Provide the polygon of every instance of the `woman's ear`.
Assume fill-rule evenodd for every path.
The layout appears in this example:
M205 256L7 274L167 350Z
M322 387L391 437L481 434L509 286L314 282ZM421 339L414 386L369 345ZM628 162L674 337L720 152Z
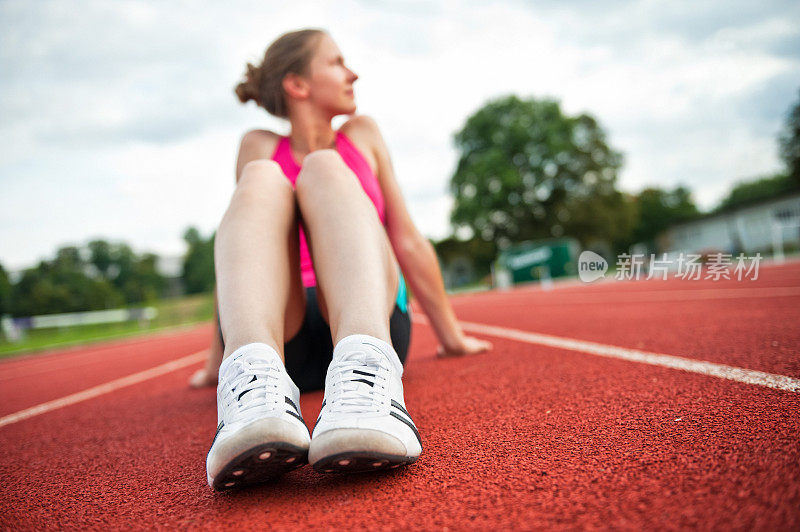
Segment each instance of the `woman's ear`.
M308 82L300 75L293 73L287 73L282 80L282 86L288 96L300 100L304 99L308 96L309 86Z

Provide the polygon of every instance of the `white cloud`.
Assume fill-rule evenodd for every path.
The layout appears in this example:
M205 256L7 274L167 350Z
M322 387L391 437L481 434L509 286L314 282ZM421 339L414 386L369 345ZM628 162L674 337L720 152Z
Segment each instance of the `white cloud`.
M632 192L649 185L689 184L702 207L712 206L735 180L779 169L774 139L782 117L800 85L799 14L791 5L717 2L691 7L653 2L495 3L442 1L438 3L372 2L298 2L168 3L88 0L74 3L7 1L0 4L0 116L0 262L17 268L52 253L57 245L101 236L129 241L136 248L172 254L182 251L181 232L193 224L210 233L220 219L233 186L234 154L240 133L256 126L287 132L287 124L250 105L240 106L231 92L247 61L258 62L267 44L284 30L313 26L328 28L361 78L355 85L360 111L375 116L385 135L412 215L425 235L446 237L451 202L446 189L457 159L451 138L468 116L488 99L507 94L559 98L568 113L590 112L608 129L610 143L627 155L619 185Z

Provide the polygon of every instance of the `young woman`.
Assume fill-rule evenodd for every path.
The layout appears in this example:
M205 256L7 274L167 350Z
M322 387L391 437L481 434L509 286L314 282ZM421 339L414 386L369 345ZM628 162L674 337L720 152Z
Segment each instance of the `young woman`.
M414 462L422 451L419 434L405 406L401 379L409 342L410 322L407 314L404 275L440 339L440 356L480 353L491 348L489 343L463 334L447 301L434 249L412 223L395 178L388 151L375 122L366 116L353 116L337 131L330 124L335 116L355 114L353 84L359 77L345 65L341 52L328 34L320 30L302 30L283 35L268 47L261 66L248 65L246 80L235 90L242 102L253 100L273 115L288 119L292 130L287 138L265 130L250 131L242 138L237 165L237 186L217 232L215 247L218 307L224 351L218 374L218 429L207 458L208 482L214 489L227 489L260 482L310 462L316 470L326 472L380 469ZM321 413L311 436L299 410L299 391L325 388Z

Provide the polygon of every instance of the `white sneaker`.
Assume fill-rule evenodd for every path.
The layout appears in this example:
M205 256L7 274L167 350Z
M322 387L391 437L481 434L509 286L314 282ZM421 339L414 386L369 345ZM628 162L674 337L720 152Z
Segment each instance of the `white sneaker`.
M306 463L310 439L309 431L302 418L299 405L299 390L289 376L277 352L266 344L254 343L240 348L223 361L220 367L217 394L219 425L207 457L207 477L209 485L219 491L262 482L302 466Z
M385 469L415 462L422 451L420 435L405 407L402 382L403 367L395 351L388 343L367 335L352 335L341 340L336 347L326 376L325 397L319 417L315 425L309 450L309 461L318 472L359 471Z

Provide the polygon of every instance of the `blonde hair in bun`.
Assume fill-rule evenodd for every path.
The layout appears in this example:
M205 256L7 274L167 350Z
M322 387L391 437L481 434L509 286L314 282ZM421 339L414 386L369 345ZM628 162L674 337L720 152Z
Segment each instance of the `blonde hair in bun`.
M304 29L283 34L268 47L260 65L256 66L248 62L244 76L244 80L236 86L235 92L242 104L252 100L258 105L266 109L272 115L283 118L288 118L288 109L282 85L282 81L287 74L292 73L306 76L308 67L319 40L326 31L319 29Z

